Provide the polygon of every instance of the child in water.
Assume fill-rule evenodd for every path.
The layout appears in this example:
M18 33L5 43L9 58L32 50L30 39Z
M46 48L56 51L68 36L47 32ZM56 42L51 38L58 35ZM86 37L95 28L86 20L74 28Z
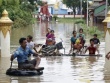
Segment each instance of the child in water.
M97 34L92 35L94 36L92 39L94 41L94 43L98 50L100 44L100 40L97 38ZM91 39L90 40L91 40Z
M73 47L73 51L76 50L78 51L76 52L81 52L82 45L80 39L77 39Z
M77 38L81 37L81 42L84 47L85 41L85 36L83 32L83 29L81 28L80 27L79 32L77 35Z
M87 48L85 51L86 54L87 50L88 50L90 55L95 55L97 50L98 54L99 54L99 51L98 51L96 46L94 44L94 40L92 38L90 41L90 46L88 47Z

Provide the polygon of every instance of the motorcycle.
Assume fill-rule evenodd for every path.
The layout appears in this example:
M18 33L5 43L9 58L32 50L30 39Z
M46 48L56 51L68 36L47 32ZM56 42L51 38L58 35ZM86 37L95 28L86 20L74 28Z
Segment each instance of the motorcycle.
M65 55L65 48L64 48L62 43L64 41L59 42L54 45L46 45L48 46L44 45L43 44L41 51L42 55L47 56L52 56L53 54L53 56L57 55L61 56L63 54L59 53L60 48L61 49L64 49L64 53Z

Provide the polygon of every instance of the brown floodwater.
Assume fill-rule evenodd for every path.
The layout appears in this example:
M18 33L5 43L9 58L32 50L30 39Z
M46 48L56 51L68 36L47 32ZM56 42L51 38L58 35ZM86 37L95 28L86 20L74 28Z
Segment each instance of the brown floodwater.
M28 77L30 76L25 77L19 76L9 76L5 74L6 70L10 67L10 62L9 57L5 58L0 58L0 83L110 83L110 74L105 74L106 69L104 68L105 62L105 43L103 42L101 42L99 50L100 50L100 54L102 54L102 56L101 57L93 56L74 56L76 57L70 56L52 56L42 57L41 63L40 66L42 66L45 68L42 75L40 76L34 76ZM46 23L40 24L41 23L36 23L36 24L31 27L30 26L27 30L27 27L23 28L20 28L12 29L11 34L11 46L15 46L12 48L11 49L11 53L13 52L18 45L18 41L20 37L25 37L28 35L32 35L34 38L34 42L36 43L45 44L45 39L46 29L47 27L52 29L55 30L56 42L60 42L61 41L60 39L64 40L63 41L63 44L66 50L66 54L68 54L70 49L70 38L72 34L73 29L73 24L63 23L52 23L44 24ZM16 60L14 60L13 65L13 67L17 67L17 63ZM63 53L63 50L59 51ZM78 28L77 29L78 31Z

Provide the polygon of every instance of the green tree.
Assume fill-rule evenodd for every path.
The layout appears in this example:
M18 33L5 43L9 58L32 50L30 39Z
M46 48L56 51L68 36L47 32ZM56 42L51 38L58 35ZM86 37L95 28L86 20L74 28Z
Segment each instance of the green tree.
M0 7L2 4L2 0L0 0Z
M34 2L36 1L37 3L37 0L27 0L32 4L36 4Z
M75 15L76 11L75 13L75 8L79 6L80 2L80 0L63 0L63 3L67 5L66 6L73 9L74 17L75 19Z
M109 6L110 4L110 0L108 0Z
M82 1L82 4L83 10L82 11L84 15L87 11L87 1Z
M37 1L38 5L42 6L43 5L42 1Z
M20 2L19 0L7 0L7 4L9 4L14 5L18 7Z
M21 4L19 3L22 3L18 1L20 0L2 0L2 3L0 9L0 16L1 18L2 11L5 9L8 11L10 19L14 21L13 27L17 28L20 27L24 27L28 25L33 23L32 13L33 9L34 9L32 5L27 3Z
M36 1L37 3L37 0L24 0L20 0L20 3L28 1L29 3L30 1L30 4L34 5L35 3L34 2Z

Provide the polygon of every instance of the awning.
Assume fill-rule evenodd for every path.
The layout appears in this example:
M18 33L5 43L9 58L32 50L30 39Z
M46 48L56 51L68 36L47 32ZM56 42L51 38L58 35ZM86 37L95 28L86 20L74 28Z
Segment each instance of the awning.
M105 10L101 11L101 12L94 15L95 16L99 16L104 17L105 15Z
M100 5L100 6L95 8L94 11L94 16L98 16L101 15L101 16L106 14L103 14L104 10L105 11L106 4L102 4L104 5ZM101 14L100 15L100 13L101 13Z

